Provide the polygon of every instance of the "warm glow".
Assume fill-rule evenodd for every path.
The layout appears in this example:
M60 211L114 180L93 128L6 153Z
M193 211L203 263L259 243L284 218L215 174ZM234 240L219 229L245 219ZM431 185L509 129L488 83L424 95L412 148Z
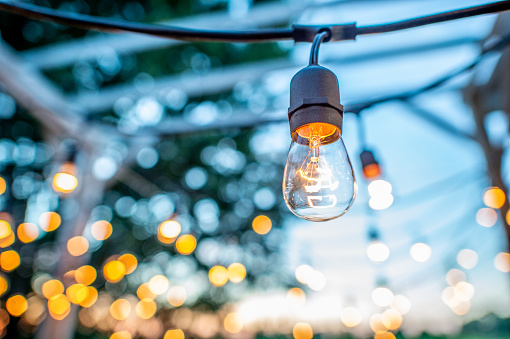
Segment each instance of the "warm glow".
M95 268L91 266L87 265L86 265L79 268L75 271L75 279L78 283L86 285L90 285L95 281L97 277L97 273Z
M362 313L356 308L352 307L348 307L344 309L343 309L341 313L341 320L344 325L349 328L354 327L360 324L362 320Z
M411 247L410 252L410 254L413 259L418 262L426 262L431 256L432 252L430 246L424 243L416 243Z
M102 241L107 239L111 236L113 229L112 225L107 221L103 220L99 220L92 224L91 229L91 233L93 237L97 240Z
M239 263L232 263L228 268L228 272L229 280L233 283L238 283L242 281L243 281L246 276L246 270L245 266Z
M98 294L97 290L93 287L89 286L87 286L87 296L80 304L80 306L87 308L92 306L97 300L98 298Z
M187 296L187 292L186 291L183 287L179 286L173 286L169 291L167 295L167 300L169 304L175 307L179 307L179 306L183 305L186 300Z
M471 303L468 301L463 301L454 306L451 307L451 310L456 314L460 316L464 315L468 313L471 307Z
M50 315L54 318L58 320L65 318L65 317L69 313L71 304L70 303L66 296L62 294L60 294L55 296L48 300L48 310L50 311Z
M68 240L67 245L68 252L73 256L79 256L85 254L88 250L89 246L89 242L88 241L85 237L81 236L76 236Z
M8 237L12 232L12 230L10 224L5 220L0 220L0 239L4 239Z
M17 252L13 250L11 250L0 253L0 266L3 270L8 272L13 270L17 268L20 264L20 258Z
M388 182L384 180L374 180L368 185L368 189L369 195L373 198L382 197L391 195L392 189L392 185Z
M215 266L210 269L209 274L209 279L211 283L212 284L216 286L222 286L226 284L229 278L227 269L225 267L221 266Z
M155 302L153 300L149 299L142 299L136 306L136 313L139 317L143 319L147 319L151 318L155 314L157 310L157 306Z
M253 230L257 233L262 235L266 234L271 230L272 226L272 224L271 219L264 215L260 215L255 218L254 219L252 223Z
M479 225L486 227L491 227L495 225L497 221L498 217L497 213L494 209L488 208L481 208L477 211L476 216L476 220Z
M136 269L138 262L135 256L129 253L128 253L121 255L117 260L125 265L126 273L127 274L131 274Z
M383 315L389 323L388 328L390 330L395 330L399 329L402 324L403 320L402 315L398 312L397 311L392 309L388 309L383 312Z
M173 239L177 237L180 234L181 230L181 226L178 221L172 220L168 220L161 223L158 228L158 233L163 237L169 239Z
M148 283L144 283L140 285L137 290L137 295L140 300L147 299L152 299L152 300L156 298L156 294L153 293L149 288L149 287Z
M382 334L386 332L387 332L388 328L389 328L390 324L389 320L381 314L375 314L371 316L370 321L370 327L375 334Z
M5 193L7 186L5 179L2 177L0 177L0 194L1 196L4 192Z
M467 282L458 282L453 288L455 297L459 300L462 301L468 301L472 299L475 293L475 291L474 286Z
M126 319L129 315L131 311L131 305L128 300L123 299L119 299L117 300L111 304L110 309L110 313L113 318L117 320L122 320Z
M292 307L300 307L304 305L306 301L306 295L304 291L302 289L295 287L296 288L291 288L287 293L286 299Z
M509 225L510 227L510 210L509 210L506 215L506 221L507 225Z
M393 333L389 332L385 332L381 333L377 333L374 335L374 339L396 339L395 335Z
M51 280L49 280L45 282L42 286L42 292L45 298L50 299L57 295L65 293L64 292L64 285L59 280L55 279Z
M490 187L485 190L483 196L483 201L486 206L491 208L498 209L502 207L504 205L506 198L504 191L497 187Z
M466 269L471 269L475 267L477 265L478 261L478 254L474 251L470 249L463 249L458 253L457 257L457 261L459 265Z
M510 254L508 253L502 252L495 256L494 264L495 268L502 272L506 273L510 272Z
M12 245L14 243L15 239L15 237L14 232L11 232L7 237L0 240L0 248L5 248Z
M7 290L8 288L8 284L6 279L2 276L0 276L0 296L4 294ZM1 329L1 325L0 327Z
M61 224L61 218L59 214L55 212L44 212L39 218L39 222L41 229L45 231L46 232L50 232L56 230Z
M130 332L126 331L119 331L121 332L116 332L112 334L109 338L110 339L132 339Z
M58 173L54 175L52 186L55 191L61 193L66 193L64 194L70 193L74 191L78 185L78 180L73 174L65 173Z
M375 163L371 163L373 164L369 164L363 167L363 172L366 178L371 179L378 177L381 173L381 170L379 164Z
M372 241L368 247L367 250L367 254L370 260L377 262L382 262L388 259L390 252L389 248L383 243L379 241Z
M161 275L156 275L149 280L148 285L149 288L151 292L157 295L160 295L164 293L168 290L169 286L169 282L167 278L165 276Z
M121 262L116 260L109 261L111 262L106 263L104 267L103 268L103 274L106 280L112 283L114 283L118 282L122 280L126 273L126 269L125 265Z
M226 331L230 333L238 333L242 330L243 326L243 322L240 320L239 316L235 313L230 313L225 316L223 324Z
M37 239L39 235L39 230L38 226L32 223L23 223L18 226L17 231L17 235L20 241L24 243L29 243Z
M197 244L195 237L189 234L188 234L180 236L177 240L176 245L177 250L180 254L187 255L191 254L195 249Z
M313 330L311 326L307 323L299 322L294 325L293 330L293 335L294 339L312 339L313 337Z
M66 291L66 295L70 302L74 303L75 304L79 304L83 302L88 296L88 294L89 290L88 290L87 286L86 286L82 284L74 284L70 286L69 286Z
M162 236L160 232L159 231L156 235L158 240L162 243L165 244L171 244L175 242L176 238L167 238L163 236Z
M459 282L467 280L466 279L466 274L462 271L458 269L450 269L446 276L446 281L450 286L454 286L455 285Z
M369 203L370 208L374 209L375 210L383 210L388 208L393 204L394 198L390 193L389 195L381 196L374 197L370 198Z
M27 310L28 306L27 300L21 295L15 295L6 300L6 304L5 306L8 312L13 316L18 317L20 316Z
M383 287L378 287L373 290L372 295L372 299L373 301L376 305L381 307L388 306L392 303L394 296L393 292L387 288Z
M183 331L179 329L176 329L172 330L168 330L165 334L163 339L185 339L185 336Z
M410 300L406 297L402 295L395 295L391 304L391 307L402 315L403 315L407 314L410 310L412 305L411 304Z

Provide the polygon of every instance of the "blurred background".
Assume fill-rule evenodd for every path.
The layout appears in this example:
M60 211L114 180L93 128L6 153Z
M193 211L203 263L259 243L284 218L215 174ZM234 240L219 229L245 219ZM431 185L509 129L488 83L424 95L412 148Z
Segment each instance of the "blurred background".
M475 66L437 87L404 100L389 100L369 107L356 114L345 113L343 137L358 181L358 195L350 211L339 219L322 223L307 222L292 215L283 201L281 183L290 140L287 118L290 78L308 62L310 44L285 41L265 43L189 43L134 34L106 34L32 20L1 11L0 16L0 322L1 336L12 338L356 338L509 338L510 332L508 184L510 51L503 49L481 55L485 45L510 34L509 14L481 16L392 33L360 37L355 41L322 44L319 62L339 76L341 103L348 106L416 90L471 64ZM379 24L481 4L489 1L374 1L150 0L36 1L32 3L65 11L131 21L210 29L252 29L296 24L357 23L361 26ZM378 178L364 176L359 155L369 148L379 163Z

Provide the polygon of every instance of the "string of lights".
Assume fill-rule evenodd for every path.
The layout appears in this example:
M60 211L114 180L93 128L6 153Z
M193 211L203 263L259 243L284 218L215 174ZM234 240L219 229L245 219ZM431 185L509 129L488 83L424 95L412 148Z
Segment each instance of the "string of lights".
M386 33L469 17L495 13L510 10L510 1L502 1L451 11L400 21L380 25L364 26L358 27L354 24L330 25L295 25L290 28L279 28L258 30L230 31L201 30L150 24L137 23L66 12L18 2L0 0L0 10L18 14L32 19L50 21L56 23L85 29L112 32L127 32L140 33L155 36L190 41L243 42L257 42L279 40L293 40L297 42L305 41L312 42L316 34L325 29L331 33L327 41L353 40L360 35Z

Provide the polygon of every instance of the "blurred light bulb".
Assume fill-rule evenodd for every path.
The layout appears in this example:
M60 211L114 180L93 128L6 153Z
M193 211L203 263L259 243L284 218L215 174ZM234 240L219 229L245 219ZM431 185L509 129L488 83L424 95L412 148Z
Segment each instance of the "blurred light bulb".
M76 176L76 167L73 162L68 162L61 165L58 172L54 176L52 185L54 190L57 192L66 194L70 193L74 191L78 185L78 180Z
M290 210L297 216L310 221L324 221L336 218L346 213L355 198L357 187L350 161L339 131L337 127L324 123L312 123L299 128L293 135L285 170L283 188L285 201Z

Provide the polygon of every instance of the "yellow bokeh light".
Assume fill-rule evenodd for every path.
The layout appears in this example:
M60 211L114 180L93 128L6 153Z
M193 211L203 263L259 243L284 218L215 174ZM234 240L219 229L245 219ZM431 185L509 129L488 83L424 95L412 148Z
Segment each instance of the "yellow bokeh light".
M15 295L7 299L6 304L6 308L9 313L13 316L18 317L20 316L27 310L28 306L27 300L21 295Z
M38 226L32 223L23 223L18 226L17 231L17 235L20 241L24 243L29 243L37 239L39 235L39 230Z
M96 302L98 298L98 294L97 290L93 287L89 286L87 286L87 297L79 303L79 305L86 308L90 307Z
M176 238L167 238L163 236L158 232L157 235L158 242L159 241L164 244L171 244L175 242Z
M243 326L243 323L237 313L230 313L225 316L223 324L226 331L233 334L238 333L242 330Z
M0 296L4 294L7 291L8 287L8 283L6 279L2 276L0 276ZM1 329L1 325L0 327Z
M82 266L75 271L75 278L76 282L82 284L86 285L90 285L96 280L97 276L97 272L95 268L91 266L87 265L83 266Z
M272 226L272 222L270 218L264 215L260 215L255 218L254 219L252 223L253 230L257 233L262 235L266 234L271 230Z
M58 172L60 173L56 173L53 179L52 186L55 192L67 194L73 192L76 188L78 185L78 179L72 174Z
M129 315L131 311L131 305L129 301L124 299L119 299L112 303L110 307L110 313L113 318L117 320L122 320L126 319Z
M166 332L163 339L185 339L185 336L183 331L179 329L172 329L174 330L170 330L166 331Z
M99 220L92 224L91 229L91 233L93 237L97 240L102 241L108 239L111 235L113 231L113 228L111 224L107 221L103 220Z
M7 237L0 240L0 248L5 248L13 244L15 240L15 237L14 232L11 232Z
M188 255L192 253L195 249L197 244L195 237L189 234L185 234L187 235L182 235L177 239L176 243L176 247L178 252L183 255Z
M299 322L293 326L293 335L294 339L312 339L313 337L313 330L309 323Z
M56 279L52 279L45 282L42 286L42 292L45 298L49 299L57 295L65 293L64 292L64 286L61 281L60 281Z
M488 187L484 192L483 197L483 201L486 206L491 208L498 209L502 207L505 202L506 198L504 191L497 187Z
M403 319L400 313L395 310L391 309L390 309L383 311L383 318L384 316L389 324L388 327L389 330L395 330L399 329L402 324L403 320Z
M209 279L211 283L215 286L222 286L226 284L229 278L228 271L225 267L221 266L215 266L210 269L209 274Z
M375 314L371 316L369 324L370 324L370 327L375 334L381 334L387 332L390 325L390 323L388 319L381 314Z
M67 245L68 252L73 256L79 256L84 254L88 251L89 247L89 243L87 239L85 237L81 236L76 236L68 240Z
M286 299L292 306L296 307L300 307L304 305L306 301L306 295L305 293L302 289L295 287L288 290L287 294Z
M116 260L124 264L126 271L125 275L126 274L130 274L136 270L138 262L136 257L129 253L127 253L122 255Z
M156 294L153 293L150 289L148 283L144 283L140 285L137 290L137 295L140 300L146 299L150 299L152 300L156 298Z
M494 263L495 268L502 272L506 273L510 272L510 254L505 252L500 252L502 253L497 254L495 258Z
M135 310L137 315L141 318L143 319L147 319L151 318L155 314L157 310L157 306L155 302L151 299L146 298L137 303Z
M11 250L0 253L0 266L3 270L8 272L13 270L17 268L20 264L20 258L17 252L13 250Z
M169 282L168 280L165 276L161 275L156 275L151 278L148 283L148 286L152 293L157 294L155 295L160 295L164 293L168 290L169 286Z
M48 308L50 315L54 318L58 320L60 320L66 317L70 310L71 305L69 301L66 296L62 294L59 294L52 297L52 298L48 300Z
M106 280L112 283L114 283L118 282L122 280L126 273L126 269L125 265L121 262L116 260L109 261L111 262L106 263L104 267L103 268L103 274Z
M8 237L12 232L11 225L5 220L0 220L0 239L4 239Z
M176 238L180 233L181 231L181 227L180 223L174 220L168 220L161 223L158 228L158 232L163 238L172 239Z
M0 194L1 196L4 192L5 193L7 186L5 179L2 177L0 177Z
M347 307L342 310L341 315L340 317L343 324L347 327L351 328L356 326L360 324L362 320L362 313L357 308L351 307Z
M126 331L119 331L121 332L116 332L112 334L109 338L110 339L132 339L130 332Z
M61 224L61 218L59 214L55 212L44 212L39 218L39 227L46 232L50 232L56 230Z
M70 286L69 286L66 291L66 295L70 302L74 303L75 304L79 304L83 302L88 296L89 291L87 287L88 286L86 286L82 284L74 284Z
M494 209L488 208L481 208L477 211L476 216L476 220L478 224L484 227L491 227L495 225L497 221L498 217L497 213Z
M506 215L506 221L507 225L510 225L510 210L509 210Z
M173 286L169 291L167 295L167 300L169 304L175 307L179 307L179 306L183 305L186 300L187 296L187 293L183 286Z
M228 268L228 272L229 280L233 283L238 283L242 281L243 281L246 276L246 270L245 266L240 263L232 263Z
M377 333L374 335L374 339L394 339L396 338L394 334L390 332L385 332L381 333Z

